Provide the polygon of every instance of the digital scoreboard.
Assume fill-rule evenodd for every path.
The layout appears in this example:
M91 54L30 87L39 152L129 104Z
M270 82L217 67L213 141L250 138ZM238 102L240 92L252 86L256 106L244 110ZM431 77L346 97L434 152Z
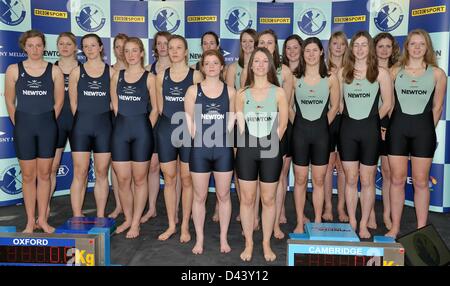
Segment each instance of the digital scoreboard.
M30 234L10 232L0 233L0 265L31 266L94 266L105 265L105 259L104 236L93 234L54 234L36 233Z
M357 236L348 224L334 224L330 223L318 224L310 223L305 226L306 232L303 234L290 234L290 239L288 240L287 261L287 266L403 266L405 250L402 245L387 237L382 237L376 236L373 242L360 242Z

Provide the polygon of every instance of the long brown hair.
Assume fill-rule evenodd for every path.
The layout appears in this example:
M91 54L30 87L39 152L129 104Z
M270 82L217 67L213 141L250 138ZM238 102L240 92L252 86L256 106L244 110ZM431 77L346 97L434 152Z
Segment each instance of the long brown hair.
M240 39L239 41L240 45L240 49L238 63L241 68L243 68L245 64L244 61L244 52L242 48L242 44L241 44L244 33L249 35L253 38L254 42L254 47L258 46L257 45L257 40L258 36L256 30L252 29L253 28L249 28L244 30L243 30L240 35Z
M269 63L269 70L267 76L267 80L271 83L277 86L280 86L277 76L276 68L275 67L273 58L271 54L267 48L263 47L257 47L253 52L251 55L247 69L247 76L245 84L245 89L249 88L253 86L255 81L254 77L254 73L252 69L252 67L255 55L257 52L261 52L265 54L268 59Z
M77 51L76 46L77 48L76 36L71 32L63 32L59 34L57 38L57 46L58 44L58 43L62 37L66 37L70 39L74 45L75 46L75 50L74 55L73 55L76 60L77 56Z
M393 66L393 65L397 63L400 55L400 49L398 44L394 37L389 33L385 32L384 32L377 34L374 38L374 46L376 47L379 41L383 39L388 39L391 41L392 45L392 53L388 60L388 66L389 68Z
M125 51L125 47L127 43L134 43L139 47L140 51L140 52L144 52L144 54L141 58L141 67L144 68L144 67L145 49L143 43L141 39L136 37L130 37L126 39L124 43L124 53ZM129 65L127 61L126 62L126 58L125 60L125 64L128 68ZM125 54L124 57L125 58Z
M399 61L399 66L403 67L407 65L409 61L409 53L407 49L413 35L418 35L422 36L425 40L427 46L427 50L424 56L424 62L428 65L435 66L433 67L438 67L437 62L436 55L435 55L431 39L429 35L425 30L421 29L416 29L409 32L406 40L404 43L403 47L403 51Z
M299 35L295 34L291 35L284 41L282 51L282 64L284 64L287 66L289 66L289 59L287 58L286 51L287 42L291 40L296 40L298 43L300 47L300 59L299 66L301 63L301 57L302 59L301 53L302 55L304 45L303 44L303 40Z
M333 39L337 39L340 38L346 45L346 50L343 57L344 60L345 55L348 51L348 44L347 37L345 33L341 31L337 31L333 33L332 34L329 39L328 50L327 65L329 70L331 70L337 68L337 66L332 62L331 57L332 59L331 43Z
M273 59L275 66L276 70L277 69L281 68L282 64L280 57L279 51L278 40L276 33L271 29L267 29L258 34L257 44L256 44L258 47L258 44L260 37L266 34L272 35L273 39L274 38L275 43L275 47L272 57L273 55Z
M349 48L344 57L343 76L345 83L349 84L353 82L354 76L354 72L355 58L353 53L353 49L354 43L357 39L361 37L365 37L368 41L368 45L369 51L366 61L367 67L366 75L366 79L371 83L375 82L378 76L379 71L378 68L378 61L376 55L374 43L370 35L366 30L358 32L352 37Z

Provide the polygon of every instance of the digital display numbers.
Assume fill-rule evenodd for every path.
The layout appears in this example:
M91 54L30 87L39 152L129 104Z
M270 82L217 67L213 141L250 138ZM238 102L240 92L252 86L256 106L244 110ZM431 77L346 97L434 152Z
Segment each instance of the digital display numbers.
M11 264L42 264L75 265L75 260L76 250L74 247L64 246L11 246L0 245L0 263Z
M348 255L343 255L321 254L316 254L294 253L294 266L383 266L383 256L370 256Z

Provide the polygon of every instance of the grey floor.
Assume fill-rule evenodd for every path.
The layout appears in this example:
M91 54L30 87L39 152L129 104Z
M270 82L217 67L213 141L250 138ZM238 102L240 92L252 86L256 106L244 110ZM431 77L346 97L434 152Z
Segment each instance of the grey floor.
M254 233L255 248L252 262L245 263L240 260L239 256L244 246L244 239L241 233L240 223L235 220L239 207L236 193L231 193L233 209L228 238L232 251L228 254L221 254L219 250L219 225L211 220L216 198L214 193L209 194L207 204L207 217L205 223L205 242L203 255L193 255L191 251L195 241L195 234L193 224L191 220L191 230L192 240L184 245L179 242L179 232L167 241L163 242L157 240L158 235L166 229L167 225L163 195L162 190L158 198L157 207L158 215L142 226L140 237L132 240L126 239L124 234L114 235L111 240L111 264L127 265L196 266L230 266L249 265L253 266L286 265L286 256L287 246L286 239L280 240L272 238L272 247L277 256L276 262L266 263L263 257L261 244L262 236L261 230ZM25 226L25 211L23 206L10 206L8 207L0 207L0 225L4 226L9 225L17 226L18 230L22 230ZM54 226L58 226L64 223L71 215L70 200L68 196L53 198L52 207L49 223ZM430 213L429 220L436 228L448 246L450 246L450 214ZM288 223L281 226L286 234L294 229L296 223L292 191L288 192L286 198L286 208ZM402 222L401 234L415 230L415 215L413 207L405 207ZM382 221L382 213L383 207L381 201L376 201L376 210L378 227L371 235L383 235L386 231ZM93 193L87 193L84 208L86 216L94 216L96 212ZM305 213L309 218L313 218L313 210L311 202L311 194L308 194ZM115 206L111 192L107 207L108 214ZM124 217L119 217L116 223L121 223ZM338 199L333 197L333 202L335 207ZM335 212L334 217L338 217Z

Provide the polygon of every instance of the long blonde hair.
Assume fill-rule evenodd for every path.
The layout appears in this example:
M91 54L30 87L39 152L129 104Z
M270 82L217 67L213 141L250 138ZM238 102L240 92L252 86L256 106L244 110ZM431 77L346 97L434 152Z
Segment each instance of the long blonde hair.
M431 39L429 35L425 30L421 29L416 29L409 32L405 42L404 43L403 47L403 51L399 61L399 66L403 67L407 65L409 61L409 53L407 49L413 35L418 35L422 36L425 40L427 46L427 50L424 56L424 62L428 65L435 66L433 67L438 67L437 62L436 56L434 51Z
M333 33L332 34L329 39L328 51L327 64L328 70L331 70L337 68L335 64L333 63L331 59L332 57L331 47L331 43L333 39L340 39L344 42L346 46L346 51L344 52L348 52L348 44L347 37L345 33L341 31L337 31ZM341 58L344 59L345 55Z

